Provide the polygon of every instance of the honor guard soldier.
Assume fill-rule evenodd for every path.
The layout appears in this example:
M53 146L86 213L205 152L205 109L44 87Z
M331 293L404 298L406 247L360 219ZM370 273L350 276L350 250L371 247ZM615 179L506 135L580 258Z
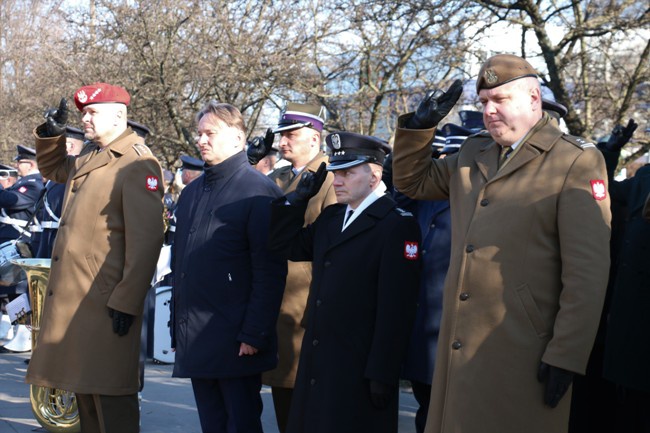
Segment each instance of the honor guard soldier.
M0 164L0 189L6 189L15 184L18 179L18 173L15 167L4 164Z
M14 159L16 169L19 179L12 187L0 190L0 243L21 238L29 244L31 237L31 233L27 227L33 215L34 205L38 200L44 186L41 174L39 172L34 149L21 145L17 145L17 155Z
M204 169L204 163L202 160L186 155L180 155L181 164L181 182L185 187L202 174ZM177 218L176 217L176 204L174 204L174 208L167 208L167 221L168 225L165 237L165 243L169 245L173 244L175 235Z
M55 182L51 180L47 180L44 193L37 213L37 223L33 227L39 230L33 232L34 241L33 244L34 257L41 258L51 258L51 254L58 229L63 203L63 198L65 190L65 184ZM80 153L84 143L84 132L77 128L66 126L65 137L66 135L66 151L68 155L77 155Z
M441 120L450 112L462 93L462 81L456 80L447 91L428 92L416 111L399 117L395 140L393 170L397 190L415 199L449 199L452 221L451 259L444 290L442 316L428 417L424 433L465 432L538 433L567 432L570 400L566 395L575 374L584 374L598 326L608 277L610 222L609 200L604 159L592 143L562 133L556 121L543 111L540 84L535 70L524 58L501 53L488 59L480 69L477 85L486 131L468 137L456 154L436 161L429 158L429 144Z
M370 432L375 433L397 433L399 381L400 370L414 319L420 274L420 233L417 222L410 213L401 210L386 192L382 179L382 165L390 148L384 140L349 132L336 132L327 136L326 142L331 151L327 172L323 161L316 172L304 172L295 190L273 203L269 244L279 254L294 262L310 261L312 265L312 280L304 319L305 329L296 381L287 428L288 433ZM318 194L329 171L334 178L332 182L338 202L325 208L312 224L305 224L310 199Z
M285 433L291 403L304 331L302 324L304 312L311 283L311 264L307 262L289 262L287 280L277 326L279 363L277 368L263 374L263 384L271 386L278 430ZM283 159L291 163L273 171L269 176L282 190L285 195L294 191L302 173L314 173L322 163L327 163L327 156L323 153L321 136L325 120L325 107L318 105L310 104L288 103L281 113L277 127L272 130L273 134L280 134L279 151ZM324 208L337 202L332 183L334 175L328 174L320 191L309 201L305 218L307 224L312 224ZM259 139L252 144L259 143Z

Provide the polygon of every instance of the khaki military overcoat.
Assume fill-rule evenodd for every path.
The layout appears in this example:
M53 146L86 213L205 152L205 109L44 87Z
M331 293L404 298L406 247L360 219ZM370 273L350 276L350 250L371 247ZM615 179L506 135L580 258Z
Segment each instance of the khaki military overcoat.
M27 373L27 382L87 394L122 395L138 392L139 373L138 364L143 304L163 241L162 199L164 186L160 164L133 130L128 130L99 153L95 144L87 146L77 158L66 156L65 137L45 138L36 137L36 148L39 167L44 177L66 184L63 211L52 255L52 264L39 337ZM137 316L129 332L121 338L113 331L108 307Z
M295 262L289 261L287 279L277 326L279 363L276 369L263 373L263 383L267 385L288 388L294 388L299 361L301 345L305 329L301 326L312 278L312 262ZM309 201L305 215L305 225L313 223L324 208L336 202L336 197L332 186L333 174L329 173L318 194ZM273 172L270 176L286 195L295 190L301 176L291 176L291 166L287 166ZM315 172L322 162L327 163L329 158L325 155L320 154L308 163L304 170Z
M440 160L432 160L430 146L435 130L413 130L397 128L393 160L395 187L406 195L419 199L450 199L452 219L452 256L444 293L443 314L426 433L557 433L567 431L570 402L570 391L554 410L543 404L543 385L537 381L536 375L540 361L575 372L584 373L598 325L608 277L610 216L605 165L602 156L593 145L562 133L546 115L528 135L501 170L497 171L499 147L486 133L468 138L456 155Z

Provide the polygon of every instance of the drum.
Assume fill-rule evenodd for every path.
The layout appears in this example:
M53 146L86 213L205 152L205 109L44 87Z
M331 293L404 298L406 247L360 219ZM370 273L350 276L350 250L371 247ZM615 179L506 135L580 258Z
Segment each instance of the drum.
M22 258L16 246L16 240L12 240L0 244L0 286L13 286L26 279L25 273L20 266L16 265L13 261Z
M172 293L172 286L162 286L156 288L155 299L154 320L153 343L153 358L154 362L169 364L174 363L175 359L175 354L171 349L171 338L170 329Z

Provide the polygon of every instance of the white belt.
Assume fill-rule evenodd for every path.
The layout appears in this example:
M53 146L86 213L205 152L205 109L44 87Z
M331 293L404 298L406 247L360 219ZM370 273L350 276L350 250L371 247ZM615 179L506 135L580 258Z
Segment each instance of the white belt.
M4 223L9 225L13 225L21 227L26 227L28 223L28 221L16 219L7 216L1 215L0 216L0 223Z

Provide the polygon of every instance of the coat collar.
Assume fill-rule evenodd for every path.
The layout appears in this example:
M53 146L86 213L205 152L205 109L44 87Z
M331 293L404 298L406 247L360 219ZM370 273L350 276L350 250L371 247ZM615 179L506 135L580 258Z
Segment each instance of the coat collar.
M475 161L479 170L487 180L495 180L507 176L543 153L548 152L564 133L558 128L556 123L551 121L549 116L546 113L527 135L520 145L522 147L513 154L512 159L502 170L498 171L497 163L500 151L500 147L494 140L490 140L475 156Z
M302 172L290 180L291 166L288 171L286 179L288 183L284 191L286 193L291 192L295 190L300 179L302 174L307 171L312 172L316 172L322 162L328 163L327 162L328 157L320 152L319 154L306 165Z
M106 165L112 160L121 156L129 150L134 144L143 143L143 141L136 133L132 131L130 127L126 127L128 128L117 138L101 151L99 151L99 146L95 143L84 148L82 153L77 159L79 167L72 178L77 178L89 173L89 172Z
M388 195L384 195L374 202L367 208L341 233L346 206L341 205L329 223L328 230L330 234L331 243L328 247L328 249L334 248L339 245L374 227L378 221L385 217L390 211L396 207L396 203Z
M240 151L220 163L213 166L207 167L204 170L204 174L203 178L205 183L210 183L223 178L229 178L237 172L241 170L242 166L248 165L250 168L245 152Z

